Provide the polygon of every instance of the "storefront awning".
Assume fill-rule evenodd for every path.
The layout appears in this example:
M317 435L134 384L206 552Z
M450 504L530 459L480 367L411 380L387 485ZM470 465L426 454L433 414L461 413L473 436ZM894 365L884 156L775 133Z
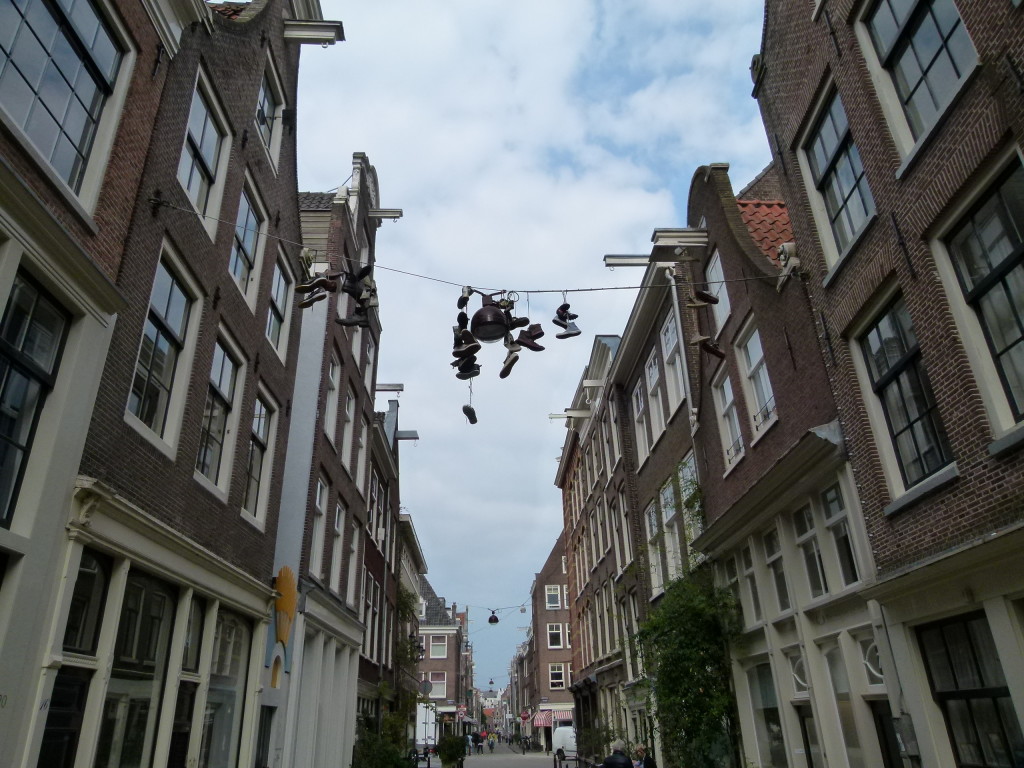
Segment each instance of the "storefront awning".
M536 714L533 720L533 725L537 727L547 727L552 725L552 714L551 710L543 710Z
M556 721L566 721L570 722L573 721L573 710L553 710L553 719Z

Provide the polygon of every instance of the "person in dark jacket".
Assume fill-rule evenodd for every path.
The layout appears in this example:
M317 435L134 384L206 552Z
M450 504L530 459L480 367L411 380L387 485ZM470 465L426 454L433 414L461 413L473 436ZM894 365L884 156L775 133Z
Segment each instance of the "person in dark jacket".
M645 745L638 745L635 750L636 758L634 765L638 768L657 768L657 764L653 757L647 754L647 750Z
M623 740L614 740L611 745L611 754L605 758L602 764L602 768L633 768L633 763L626 754L626 748Z

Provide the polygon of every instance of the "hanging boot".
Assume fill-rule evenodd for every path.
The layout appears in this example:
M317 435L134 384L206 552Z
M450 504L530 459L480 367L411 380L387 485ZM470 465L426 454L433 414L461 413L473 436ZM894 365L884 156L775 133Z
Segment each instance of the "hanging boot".
M477 423L477 416L475 410L472 406L467 404L463 406L462 410L471 425Z
M452 353L456 357L465 357L476 354L480 350L481 346L468 329L458 329L456 336L455 346Z
M555 335L557 339L564 339L574 337L580 335L581 332L574 322L568 321L565 326L565 330Z
M504 362L501 370L499 374L499 378L503 379L507 377L518 360L519 356L517 352L509 351L509 352Z
M465 309L468 304L468 302L473 290L471 286L464 286L460 297L457 302L457 308L461 310Z
M521 346L532 351L542 351L546 348L533 341L536 337L544 335L542 330L538 335L531 335L529 331L523 329L516 340L516 343ZM539 325L535 326L539 328Z
M323 290L316 290L305 297L298 302L298 306L301 308L307 308L320 301L327 298L327 293Z

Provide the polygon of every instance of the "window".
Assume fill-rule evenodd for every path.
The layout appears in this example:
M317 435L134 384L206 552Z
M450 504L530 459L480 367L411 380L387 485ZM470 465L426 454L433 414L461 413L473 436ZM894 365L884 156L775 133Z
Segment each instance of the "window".
M680 491L680 499L683 511L682 517L683 537L686 543L688 564L690 568L694 568L705 559L704 554L696 550L692 545L696 538L702 534L704 522L702 511L700 507L700 491L694 453L690 450L677 467L677 475Z
M163 438L178 363L184 348L193 301L191 294L173 272L165 261L161 260L157 266L153 289L127 409L143 423Z
M747 670L747 676L752 708L754 713L754 727L757 752L760 759L760 764L766 768L784 768L789 765L787 755L777 697L770 665L768 662L759 664Z
M638 381L634 389L632 399L633 406L635 435L637 450L637 459L641 464L649 454L649 441L647 429L647 422L643 390L643 381Z
M196 463L196 470L216 485L220 484L220 471L225 459L230 452L225 443L230 432L229 421L235 402L239 363L228 353L222 341L218 340L215 344L211 373L201 430L199 451Z
M368 338L364 354L364 379L367 390L373 391L373 382L376 347L372 338Z
M259 254L261 250L261 235L265 234L266 217L257 203L254 193L246 186L242 191L234 229L232 246L229 262L229 270L244 295L250 297L250 283L254 273L258 273L257 266Z
M274 266L271 288L266 331L266 336L278 352L283 353L287 342L287 332L289 324L290 312L291 278L282 256L279 257Z
M914 138L919 138L936 119L958 90L959 85L976 61L976 55L953 0L921 0L917 3L906 0L881 0L865 21L880 64L890 73L900 102Z
M791 605L787 582L785 575L780 543L777 531L773 529L762 535L762 542L766 565L771 574L777 600L777 604L780 612L789 610Z
M731 311L728 293L724 280L724 275L720 257L717 251L712 256L705 269L705 278L708 292L712 294L718 298L718 304L712 304L712 309L714 320L714 331L713 335L717 337L722 331Z
M359 560L358 559L358 548L360 533L359 523L354 520L350 523L349 530L349 547L348 552L349 558L347 580L346 601L349 606L355 608L357 599L358 573ZM425 613L420 617L425 619Z
M954 229L948 240L948 246L965 301L974 309L982 329L1016 422L1024 418L1024 292L1024 169L1018 161L1012 169L997 182L992 190Z
M211 107L211 100L205 91L201 75L193 94L185 140L177 174L190 199L200 214L214 214L216 206L211 205L211 194L221 168L221 155L227 132Z
M721 380L714 388L715 396L718 406L718 413L721 433L725 456L726 466L729 467L743 455L744 447L742 436L740 432L739 419L730 379L728 375L724 375Z
M350 474L352 470L351 464L356 411L357 394L351 384L347 387L344 408L344 421L341 446L341 464Z
M262 79L258 97L255 118L257 130L264 144L269 150L272 146L272 142L277 126L276 122L279 118L279 103L275 90L272 86L269 74L265 73Z
M324 401L324 416L323 431L332 442L335 442L338 417L339 391L339 380L341 367L336 354L332 354L328 371Z
M681 530L679 509L677 505L675 489L670 479L662 487L659 494L664 530L664 546L667 568L667 578L672 580L684 572L680 539Z
M447 636L443 635L432 635L430 638L430 659L443 659L447 658Z
M565 664L561 663L551 663L549 666L549 688L552 690L564 690L566 687L566 681Z
M776 415L775 400L768 374L758 330L754 329L741 345L742 353L741 357L746 379L746 386L752 402L751 410L753 410L752 418L754 431L758 432L764 429L774 420Z
M546 608L549 610L558 610L561 608L560 589L558 585L546 585Z
M15 278L0 325L0 526L10 527L18 492L37 423L47 395L53 388L70 320L63 308L24 274L19 273Z
M736 562L734 557L729 556L725 558L720 568L719 577L721 581L732 596L737 609L743 616L741 593ZM744 622L748 624L751 622Z
M447 700L447 689L446 672L430 672L429 677L432 687L429 696L432 699L438 699Z
M926 666L933 698L943 712L950 740L960 766L1002 766L1014 763L1012 756L1021 754L1024 749L1024 739L988 623L983 612L956 617L919 628L918 637Z
M258 520L262 521L267 505L266 497L272 470L272 459L273 437L276 425L276 408L269 404L269 399L260 394L255 401L246 471L247 479L243 509Z
M842 255L867 223L874 210L873 199L866 180L858 149L854 143L842 103L837 91L828 102L828 106L815 126L805 147L813 183L823 199L829 224L838 252Z
M762 618L762 612L752 554L750 546L744 546L741 551L740 556L740 561L744 576L744 580L753 619L753 623L760 622Z
M674 413L679 404L685 399L685 365L678 339L678 329L675 316L671 311L661 326L660 337L662 356L665 362L665 373L669 412Z
M847 586L859 581L859 574L852 537L842 492L838 484L827 489L822 493L821 498L826 525L831 534L836 551L838 568L843 584Z
M329 585L330 589L340 593L341 570L343 553L343 539L346 511L344 506L339 499L336 504L334 520L332 531L331 566Z
M617 407L614 401L609 401L608 406L610 433L612 453L612 459L609 466L614 466L618 461L621 456L621 450L619 442L619 435L618 431L619 425L617 415Z
M203 726L203 741L200 750L199 768L237 764L243 714L245 710L245 691L252 632L249 623L241 617L223 610L218 613L215 633L213 658Z
M325 545L325 520L330 486L324 478L320 476L317 483L315 501L312 512L312 533L310 541L309 573L316 578L322 578L323 560Z
M97 7L90 1L51 3L40 0L7 4L0 43L0 103L10 120L21 130L59 177L76 193L80 191L105 106L112 95L124 55L123 49Z
M550 649L559 649L563 648L562 629L562 624L556 623L547 623L548 645L546 646Z
M796 543L801 551L811 597L815 598L824 595L828 590L826 575L812 513L810 506L805 506L793 513L792 520Z
M656 350L652 350L645 366L645 377L651 422L652 437L656 439L665 429L665 421L659 384L660 378L660 370Z
M664 579L662 564L661 539L659 526L658 511L656 506L652 501L646 509L644 517L645 521L648 545L649 571L650 575L652 592L657 593L663 589Z
M860 340L872 387L881 402L904 484L909 487L935 472L951 460L929 381L921 361L921 355L910 316L902 296L891 304Z

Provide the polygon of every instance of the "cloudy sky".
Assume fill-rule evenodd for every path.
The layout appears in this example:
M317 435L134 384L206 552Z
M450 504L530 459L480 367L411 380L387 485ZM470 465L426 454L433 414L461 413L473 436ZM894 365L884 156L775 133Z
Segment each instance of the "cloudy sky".
M642 269L604 269L603 254L649 253L653 228L685 226L686 193L697 166L726 161L736 190L751 180L770 160L747 69L759 46L764 0L379 0L357 3L322 0L325 18L342 20L348 41L328 48L308 47L303 51L299 104L300 188L322 192L346 185L353 151L365 152L378 173L382 207L403 209L405 217L378 230L376 258L382 332L378 381L403 383L399 427L419 431L419 442L402 444L401 505L412 515L428 562L428 577L438 594L469 608L479 687L506 684L508 664L530 618L515 610L499 611L500 624L488 625L489 608L510 608L528 602L532 582L555 542L562 523L560 493L553 485L565 422L547 418L569 406L597 334L620 334L637 292L629 290L572 293L572 289L637 285ZM483 373L469 383L457 380L449 365L460 285L520 293L516 312L544 325L543 352L524 351L507 379L497 377L507 352L501 344L485 345L478 357ZM550 321L565 289L583 335L560 341ZM461 412L471 397L480 422L471 426Z

